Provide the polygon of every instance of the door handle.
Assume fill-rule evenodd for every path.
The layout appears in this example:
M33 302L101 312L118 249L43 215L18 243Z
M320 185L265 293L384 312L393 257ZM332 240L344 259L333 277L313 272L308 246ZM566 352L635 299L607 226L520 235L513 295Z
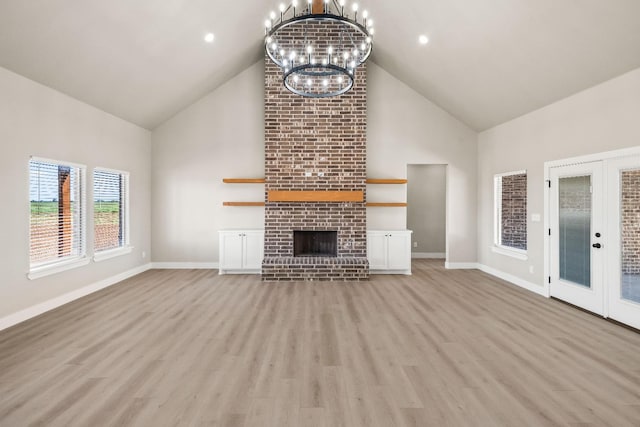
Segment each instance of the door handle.
M599 243L596 243L592 244L593 249L594 248L598 248L598 249L602 247L603 246Z

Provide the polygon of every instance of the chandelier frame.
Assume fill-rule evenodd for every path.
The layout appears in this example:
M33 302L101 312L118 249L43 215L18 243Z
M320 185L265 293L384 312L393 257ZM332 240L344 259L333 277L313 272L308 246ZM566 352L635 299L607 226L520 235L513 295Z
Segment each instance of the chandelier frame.
M323 2L323 13L314 13L312 2L308 2L308 7L302 9L302 13L296 15L296 8L290 4L285 8L281 7L279 16L265 22L265 50L270 60L282 70L282 81L285 88L296 95L313 98L323 98L341 95L349 91L354 85L356 68L368 60L373 48L373 30L367 26L366 13L362 23L358 22L357 9L352 18L344 14L344 7L337 4L335 0ZM294 26L303 26L307 23L318 24L335 23L341 35L340 45L342 50L334 55L329 51L326 58L316 63L311 53L305 54L303 46L302 54L298 58L295 50L291 59L286 58L287 52L278 51L278 47L274 40L278 40L282 30ZM345 35L349 38L351 45L346 51L343 46ZM359 35L362 39L358 50L358 43L354 41L354 35ZM302 27L300 31L303 31L305 42L307 37L306 28ZM321 85L316 82L317 78L324 78ZM285 18L293 8L293 16ZM345 54L344 61L339 56L340 52ZM332 11L331 3L338 12ZM358 54L350 57L352 51ZM296 65L296 58L300 63ZM301 84L300 77L304 80Z

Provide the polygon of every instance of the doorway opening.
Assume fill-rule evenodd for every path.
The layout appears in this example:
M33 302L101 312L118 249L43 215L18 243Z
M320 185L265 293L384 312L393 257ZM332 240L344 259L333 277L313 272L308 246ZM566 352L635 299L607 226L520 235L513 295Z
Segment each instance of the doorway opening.
M447 234L446 221L447 210L446 205L447 198L446 194L447 184L447 165L441 164L408 164L407 169L408 186L407 191L407 228L413 231L412 236L412 258L446 259Z

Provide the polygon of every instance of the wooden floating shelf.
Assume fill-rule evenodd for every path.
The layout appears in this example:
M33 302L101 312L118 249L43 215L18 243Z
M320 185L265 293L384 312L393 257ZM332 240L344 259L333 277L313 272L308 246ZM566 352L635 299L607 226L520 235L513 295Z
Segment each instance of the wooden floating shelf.
M223 206L234 206L238 207L257 206L265 206L265 202L223 202Z
M360 202L364 201L364 196L363 191L268 191L268 201L271 202Z
M367 179L366 182L368 184L405 184L409 181L406 179Z
M265 179L263 178L223 178L223 183L240 184L256 184L265 183Z
M365 203L367 207L407 207L407 203L404 202L400 203L384 203L374 202Z

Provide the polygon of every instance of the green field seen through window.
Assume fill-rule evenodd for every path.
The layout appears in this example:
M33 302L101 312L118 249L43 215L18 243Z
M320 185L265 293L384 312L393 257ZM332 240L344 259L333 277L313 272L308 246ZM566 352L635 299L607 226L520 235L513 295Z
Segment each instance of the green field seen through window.
M30 204L31 212L31 216L34 217L42 215L58 215L58 202L32 201ZM118 214L120 210L119 202L115 201L113 202L94 202L94 213L99 214ZM72 202L72 211L75 206Z

